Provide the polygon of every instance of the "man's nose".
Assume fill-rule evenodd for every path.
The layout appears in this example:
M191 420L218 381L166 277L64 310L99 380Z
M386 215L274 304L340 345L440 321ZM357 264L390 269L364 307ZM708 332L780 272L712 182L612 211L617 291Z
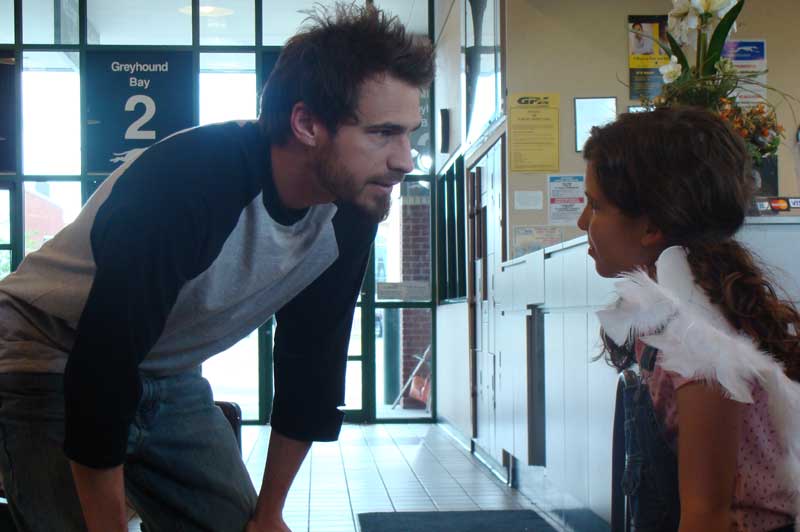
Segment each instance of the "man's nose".
M398 140L389 158L388 163L389 169L393 171L402 172L404 175L410 173L414 168L413 159L411 153L410 138L404 135L398 139Z

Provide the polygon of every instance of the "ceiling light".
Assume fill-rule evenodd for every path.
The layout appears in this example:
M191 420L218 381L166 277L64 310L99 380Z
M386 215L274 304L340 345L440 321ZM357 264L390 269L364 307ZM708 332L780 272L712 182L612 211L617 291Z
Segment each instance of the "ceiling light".
M433 159L428 155L421 155L418 160L418 167L425 172L429 172L433 164Z

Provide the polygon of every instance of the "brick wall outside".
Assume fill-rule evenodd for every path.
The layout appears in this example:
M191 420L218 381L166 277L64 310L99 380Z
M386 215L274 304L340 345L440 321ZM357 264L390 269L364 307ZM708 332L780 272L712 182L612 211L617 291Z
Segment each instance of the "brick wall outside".
M430 282L431 278L430 204L429 195L415 195L412 188L411 195L402 197L402 237L401 248L403 281L417 281ZM431 343L431 311L427 309L402 309L401 314L402 363L402 382L406 382L419 360L415 356L421 356ZM424 404L408 397L408 391L403 401L403 408L424 408ZM429 366L425 365L418 374L425 376L429 374Z

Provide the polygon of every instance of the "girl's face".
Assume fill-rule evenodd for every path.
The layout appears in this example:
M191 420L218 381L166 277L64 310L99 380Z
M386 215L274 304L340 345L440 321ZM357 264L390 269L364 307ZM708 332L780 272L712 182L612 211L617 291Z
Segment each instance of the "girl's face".
M589 249L588 253L594 258L597 272L604 277L615 277L621 273L639 268L647 269L653 264L664 247L661 232L653 228L645 215L632 219L606 199L599 185L594 166L591 162L587 166L585 190L586 198L586 206L578 221L578 227L588 233Z

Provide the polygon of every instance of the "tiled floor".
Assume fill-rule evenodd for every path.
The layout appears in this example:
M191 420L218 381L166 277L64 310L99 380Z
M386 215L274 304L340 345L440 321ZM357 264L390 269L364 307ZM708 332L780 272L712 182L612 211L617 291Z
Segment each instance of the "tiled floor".
M358 514L368 512L471 510L488 509L537 509L529 499L504 485L487 468L437 425L429 424L344 425L338 442L314 444L290 491L284 513L285 519L293 532L358 532ZM243 454L255 485L260 487L269 438L269 427L244 426L243 431ZM132 522L130 530L138 530L138 526Z

